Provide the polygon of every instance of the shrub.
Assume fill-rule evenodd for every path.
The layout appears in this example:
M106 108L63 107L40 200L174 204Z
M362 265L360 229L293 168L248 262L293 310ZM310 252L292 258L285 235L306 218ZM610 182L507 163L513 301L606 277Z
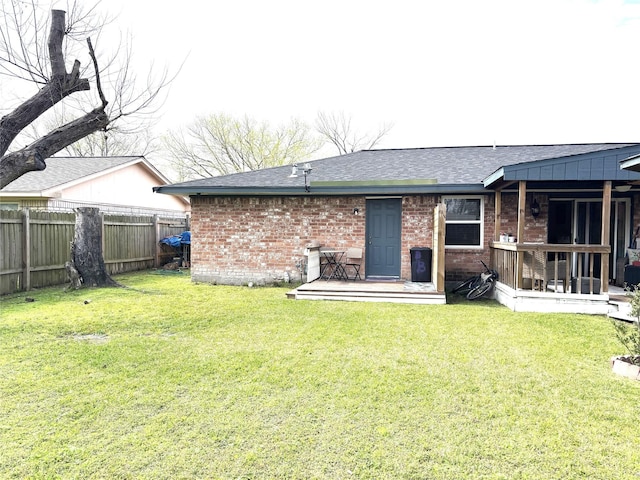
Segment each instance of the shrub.
M631 314L636 320L630 324L617 320L613 320L616 336L621 343L627 350L631 356L630 362L640 366L640 288L627 289L627 295L631 300Z

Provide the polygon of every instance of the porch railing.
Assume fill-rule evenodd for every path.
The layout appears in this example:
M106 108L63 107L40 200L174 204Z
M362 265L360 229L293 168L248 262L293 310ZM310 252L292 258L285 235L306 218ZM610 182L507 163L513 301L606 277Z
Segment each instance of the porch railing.
M541 244L491 242L491 267L498 271L501 282L515 289L593 294L608 292L608 275L610 246L596 245ZM596 277L597 267L599 267L598 277Z

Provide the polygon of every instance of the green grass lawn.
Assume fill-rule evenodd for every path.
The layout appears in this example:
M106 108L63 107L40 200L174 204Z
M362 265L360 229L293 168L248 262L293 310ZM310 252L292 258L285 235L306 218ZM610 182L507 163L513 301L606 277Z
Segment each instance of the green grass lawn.
M66 293L58 287L0 299L0 478L77 478L368 479L640 479L640 383L613 375L608 358L625 352L616 341L611 323L602 316L515 313L490 301L464 302L440 306L294 301L285 299L286 288L248 288L192 284L188 276L147 273L116 277L131 289L86 290Z

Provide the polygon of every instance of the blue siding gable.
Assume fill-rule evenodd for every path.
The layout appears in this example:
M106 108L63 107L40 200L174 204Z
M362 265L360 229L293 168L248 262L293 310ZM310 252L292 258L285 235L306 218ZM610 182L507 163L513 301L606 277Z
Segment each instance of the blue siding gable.
M614 152L610 151L593 152L565 157L547 159L512 165L504 166L504 181L569 181L640 180L640 172L634 172L620 169L620 162L634 155L640 154L640 146L635 146L620 148Z

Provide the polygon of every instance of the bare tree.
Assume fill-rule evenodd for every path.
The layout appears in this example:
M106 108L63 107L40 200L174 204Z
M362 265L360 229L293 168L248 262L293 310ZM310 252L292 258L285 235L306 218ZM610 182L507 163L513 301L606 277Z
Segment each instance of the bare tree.
M170 154L172 166L182 180L196 179L241 172L299 162L307 158L322 146L322 141L313 135L308 126L294 119L289 124L273 129L265 122L259 122L247 116L240 119L221 113L198 118L186 130L170 131L163 139L165 146Z
M327 140L337 148L340 155L354 152L360 150L373 148L391 129L394 125L387 123L383 124L375 133L361 133L355 130L352 125L352 118L343 112L335 113L337 112L328 113L320 111L316 119L315 126L317 131Z
M11 50L12 45L5 40L3 55L0 59L6 72L12 66L30 77L35 82L42 85L38 92L0 120L0 189L29 171L42 170L46 167L45 159L76 141L108 125L110 119L105 110L108 103L100 91L100 104L80 117L55 129L27 146L11 153L6 153L11 144L20 132L53 106L72 94L90 89L89 79L80 76L80 62L76 59L70 72L67 72L63 52L63 40L65 36L65 11L52 10L51 27L49 35L48 50L51 67L51 75L44 75L40 58L36 58L35 63L31 63L31 59L26 58L21 62L20 57ZM93 49L89 40L88 47L93 57ZM25 49L26 45L15 47Z
M84 157L85 156L115 156L138 155L146 156L158 150L159 146L157 140L150 131L146 131L133 134L122 134L116 129L107 129L109 130L94 133L66 147L62 152L70 156Z
M100 157L113 156L142 155L146 156L158 152L160 148L160 140L155 137L150 129L133 132L122 132L117 125L110 124L107 128L90 134L61 150L59 154L67 155L73 157ZM49 131L54 129L56 125L67 122L52 118L48 118L37 125L33 124L23 134L24 138L34 141L42 136L41 129Z
M135 89L135 80L129 68L131 55L131 49L125 50L115 76L109 79L113 102L108 102L103 88L102 75L107 70L100 70L96 53L88 32L100 33L100 27L91 30L94 8L84 11L74 2L70 9L69 22L66 21L66 11L51 10L48 38L44 34L47 16L40 16L36 2L1 1L3 16L0 31L0 76L24 80L38 88L37 92L0 119L0 189L30 171L45 170L47 158L96 132L106 132L116 121L150 110L158 98L162 88L168 84L166 73L157 83L150 82L142 89ZM114 285L105 269L99 239L102 232L95 232L99 209L77 212L79 218L71 251L71 264L78 272L84 284L102 286ZM20 133L54 108L69 104L72 98L81 97L91 89L91 83L95 86L93 98L85 97L80 103L79 116L72 120L61 123L26 146L9 152L10 148ZM76 58L68 72L65 60L75 51L70 47L77 39L76 34L86 38L85 54L93 74ZM87 101L93 106L86 109Z
M140 122L132 121L137 115L151 115L161 102L160 94L170 81L166 71L154 81L151 73L145 86L140 87L130 69L131 47L118 50L119 61L116 69L114 58L108 60L106 69L100 70L91 37L86 37L85 54L93 73L76 59L68 72L65 60L72 50L70 43L77 47L79 36L93 32L99 37L103 20L96 17L94 8L85 12L73 2L68 24L65 10L51 10L50 26L46 47L43 41L46 22L39 12L35 2L2 2L4 22L0 31L0 75L29 82L38 88L37 92L0 119L0 189L29 171L45 170L47 158L98 131L107 132L116 126L122 131L137 132L140 128ZM80 111L75 119L61 123L26 146L9 152L10 148L20 133L46 113L50 114L56 108ZM110 91L111 103L107 99L102 76L105 75ZM85 94L95 85L93 100ZM91 29L91 20L98 21L98 27ZM109 66L117 72L108 76ZM70 118L59 114L57 118ZM73 96L78 98L78 102L73 102ZM85 107L89 101L93 107Z

